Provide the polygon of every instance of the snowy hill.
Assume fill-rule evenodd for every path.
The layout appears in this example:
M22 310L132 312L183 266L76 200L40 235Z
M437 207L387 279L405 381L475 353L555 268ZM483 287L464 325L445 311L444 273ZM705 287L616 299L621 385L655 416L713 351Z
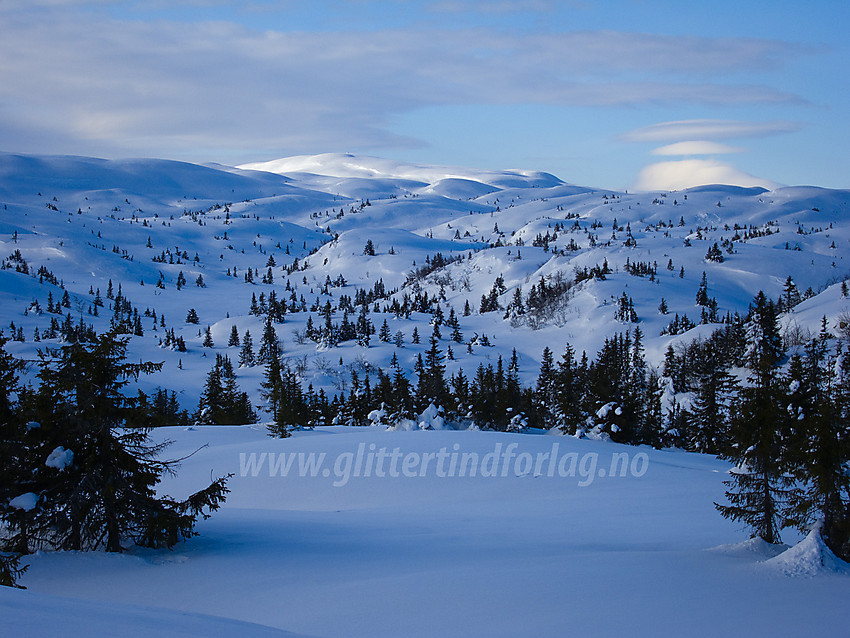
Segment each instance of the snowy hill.
M234 168L154 160L112 161L73 157L38 157L4 154L0 156L0 246L5 268L0 274L0 320L5 328L13 324L24 341L11 345L16 355L35 359L34 331L47 332L51 320L66 317L105 329L111 316L107 291L110 279L139 314L143 336L132 337L131 352L166 364L155 385L176 391L184 408L195 409L211 353L222 352L236 359L239 349L226 346L231 329L250 330L256 343L262 333L262 317L249 314L252 296L284 295L291 310L276 328L287 360L298 362L303 384L338 392L340 380L326 372L366 365L385 367L395 352L401 368L411 375L417 355L425 351L432 315L416 311L404 317L386 311L392 300L426 291L445 313L456 311L464 341L455 345L447 374L463 369L470 376L481 362L508 357L516 347L523 383L534 381L544 345L558 355L568 342L591 357L611 334L640 326L650 361L658 366L668 345L707 333L695 297L704 271L717 318L745 310L758 290L778 299L789 276L806 297L805 306L787 318L802 330L816 329L825 314L833 326L848 305L835 286L850 274L849 192L802 187L766 190L711 185L673 193L616 193L571 186L548 174L528 171L488 171L403 164L381 159L338 154L298 157ZM329 350L301 337L312 309L331 301L335 321L342 317L338 301L380 283L386 292L369 318L376 329L385 319L392 334L402 333L403 347L373 339L367 348L347 341ZM546 313L505 316L517 292L524 297L541 280L576 282ZM256 401L260 367L240 370L240 383ZM633 302L638 324L617 319L618 301L625 295ZM577 282L576 269L591 269L607 261L611 274ZM481 297L490 293L499 277L496 311L480 313ZM170 330L185 339L187 353L160 346ZM58 314L44 312L50 294L56 303L67 290L71 303ZM677 313L698 326L679 335L669 325ZM439 252L449 264L412 276ZM214 348L202 348L200 331L210 325ZM719 244L723 262L705 259L714 242ZM475 335L486 335L492 347L468 346ZM93 318L96 291L108 304ZM190 307L198 312L199 325L184 322ZM18 252L27 265L28 277L11 257ZM39 267L54 275L56 284L37 275ZM414 327L421 334L422 346L410 343ZM375 255L363 255L371 240ZM181 271L187 283L176 288ZM658 312L663 298L668 313Z

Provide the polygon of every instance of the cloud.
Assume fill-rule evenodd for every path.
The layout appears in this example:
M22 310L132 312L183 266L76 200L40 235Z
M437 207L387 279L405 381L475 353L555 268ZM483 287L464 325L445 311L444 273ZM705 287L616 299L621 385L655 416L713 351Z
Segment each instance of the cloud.
M466 104L526 104L608 106L687 102L698 104L767 104L799 101L798 97L768 86L730 83L727 77L742 69L770 68L795 52L787 43L752 39L682 38L613 32L509 33L487 29L413 29L319 32L260 31L229 22L196 23L115 19L93 11L75 14L66 0L38 0L70 9L44 9L38 12L0 10L5 28L0 44L0 120L24 126L13 140L65 140L63 148L15 148L37 152L75 152L80 148L101 148L105 154L158 154L186 158L242 161L273 155L343 149L402 148L422 143L391 131L396 116L421 107ZM10 140L0 136L0 146L8 147ZM683 139L713 139L705 135Z
M706 155L740 153L744 151L744 149L710 141L683 141L657 148L652 151L652 155Z
M762 186L771 190L779 185L769 180L756 177L737 169L729 164L711 159L686 159L684 160L661 162L648 165L641 170L634 186L634 190L651 191L679 190L691 187L710 184L725 184L746 187Z
M698 139L707 140L761 137L796 131L801 127L798 123L781 120L766 122L739 121L715 119L695 119L691 120L664 122L633 130L620 136L621 140L627 142L673 142Z

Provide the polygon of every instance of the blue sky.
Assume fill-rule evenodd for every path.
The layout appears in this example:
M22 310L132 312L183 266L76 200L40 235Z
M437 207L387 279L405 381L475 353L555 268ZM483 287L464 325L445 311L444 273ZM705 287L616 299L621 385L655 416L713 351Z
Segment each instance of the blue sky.
M135 1L5 0L0 4L0 87L0 151L80 154L110 157L147 156L229 164L324 152L362 153L412 162L546 170L572 183L609 188L676 188L717 181L746 185L806 184L850 188L850 83L849 4L823 0L806 3L713 0L701 3L662 1L441 0L402 2L298 0L139 0Z

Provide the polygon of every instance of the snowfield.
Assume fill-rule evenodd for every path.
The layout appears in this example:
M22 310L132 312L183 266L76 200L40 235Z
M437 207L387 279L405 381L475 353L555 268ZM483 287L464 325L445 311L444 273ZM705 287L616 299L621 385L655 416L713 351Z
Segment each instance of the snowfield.
M123 555L99 553L41 553L30 557L24 592L0 590L5 626L17 635L143 635L277 635L240 620L307 636L592 636L843 635L849 621L850 578L825 570L791 577L771 566L767 549L734 550L729 543L746 540L746 532L717 515L711 502L722 499L726 464L709 457L670 450L662 451L548 435L458 431L386 431L381 428L337 428L300 432L285 440L270 438L261 426L219 427L157 429L155 437L175 440L169 452L176 457L203 448L182 465L179 477L163 486L166 492L182 497L214 474L233 472L230 495L223 509L198 526L199 536L168 551L134 550ZM446 451L487 456L501 445L500 464L495 476L449 476L450 456L445 460L445 476L438 476L436 463L421 476L404 476L401 458L396 479L387 458L384 477L365 476L366 456L372 450L422 456ZM548 475L546 458L542 474L524 473L524 457L550 453L555 442L562 457L574 452L580 461L596 458L596 475L588 485L579 468L574 476ZM336 475L300 476L298 454L326 454L326 470L342 455L355 455L360 445L366 450L360 474L338 488ZM264 453L273 456L296 454L288 476L265 463L256 475L239 460ZM648 460L624 473L620 454ZM618 459L614 477L609 474L612 457Z
M303 384L332 397L393 360L410 380L432 333L433 314L415 309L406 315L389 311L390 303L426 293L458 318L461 341L451 341L445 325L439 343L448 376L516 357L522 386L534 385L546 346L558 361L567 345L593 358L608 337L640 327L648 365L660 372L667 350L709 336L726 314L744 313L758 290L780 299L790 276L802 301L781 317L787 345L803 344L825 324L836 334L850 335L850 191L801 186L771 190L713 185L672 192L621 193L572 185L546 173L423 166L342 154L298 157L234 167L153 160L109 160L0 154L0 323L10 353L28 363L21 380L34 382L39 350L63 345L50 324L86 324L103 333L115 314L107 291L120 292L140 330L128 339L129 360L163 362L162 371L133 383L129 390L173 392L182 409L194 413L217 353L238 362L240 347L227 344L234 328L258 347L266 318L250 311L253 298L274 294L288 305L284 320L274 325L285 360ZM132 549L123 554L43 552L25 558L24 592L0 587L0 625L6 635L167 636L593 636L846 635L850 624L850 571L816 538L783 531L788 550L749 541L747 531L717 514L730 465L709 456L568 437L540 430L515 433L452 429L419 430L415 422L408 428L330 426L296 431L291 439L272 439L264 425L167 427L153 430L155 440L172 439L171 458L189 457L161 490L181 499L223 474L233 473L225 506L197 527L199 536L168 551ZM321 326L320 309L330 303L333 322L350 319L342 302L381 288L368 316L377 330L385 320L392 339L319 344L307 337L308 321ZM555 304L534 316L509 311L515 295L525 298L540 281L570 283ZM237 367L238 382L265 422L270 419L260 392L264 366ZM705 323L695 299L704 276L718 316ZM54 467L73 462L73 450L55 449ZM636 323L617 313L623 297L632 301ZM493 292L498 309L480 313L482 299ZM675 317L688 317L695 326L671 330ZM21 494L14 507L30 507L34 495ZM578 277L605 264L605 277ZM428 271L438 254L446 265ZM214 344L203 346L207 327Z

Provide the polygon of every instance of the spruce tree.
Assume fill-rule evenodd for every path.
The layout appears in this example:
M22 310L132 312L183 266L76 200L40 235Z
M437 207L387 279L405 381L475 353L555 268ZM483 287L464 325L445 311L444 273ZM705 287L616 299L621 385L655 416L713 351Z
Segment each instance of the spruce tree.
M697 378L696 394L687 415L686 432L682 433L685 439L684 443L687 449L698 452L712 454L720 454L725 451L728 444L730 417L730 403L737 389L735 378L728 371L730 362L725 359L721 350L715 340L709 340L698 349L701 356L693 362L694 372Z
M257 363L264 365L268 364L274 359L279 357L282 350L271 318L267 317L265 323L260 347L257 358Z
M18 392L18 373L21 367L19 362L5 351L6 339L0 335L0 518L9 524L17 517L17 525L11 524L12 528L18 527L18 539L13 538L6 541L0 547L0 586L17 586L16 581L27 568L20 565L20 556L28 551L28 543L20 544L21 536L27 538L26 529L22 535L19 528L26 525L29 513L20 507L24 503L13 500L28 493L29 485L20 480L27 475L26 449L24 443L27 429L21 421L13 398Z
M237 382L237 378L229 357L217 354L215 363L207 376L204 388L200 400L196 417L200 423L219 425L236 425L256 422L257 418L246 393L240 391Z
M563 355L557 365L555 381L556 402L554 408L556 418L561 424L561 428L564 433L571 435L580 434L587 417L583 409L585 401L587 370L575 361L575 352L571 345L567 344Z
M745 523L753 534L769 543L780 543L780 530L786 524L784 515L793 480L787 473L788 466L783 445L787 430L788 420L784 411L785 397L780 382L779 367L783 362L784 354L776 306L760 292L751 307L747 325L747 349L744 360L750 372L746 383L733 402L730 432L731 445L721 456L736 464L730 479L724 483L729 489L725 492L729 505L714 504L724 517Z
M253 350L253 341L249 330L246 330L243 335L239 357L239 365L242 367L250 367L255 365L255 356Z
M431 335L429 348L425 354L424 365L420 373L415 395L415 405L417 410L422 411L430 404L446 409L450 408L449 394L445 376L444 357L439 347L439 340L437 336L435 327L435 333Z
M828 336L823 330L820 336L805 346L802 355L793 356L786 380L790 393L787 410L790 417L790 439L786 451L786 456L800 487L791 493L790 516L793 523L804 532L817 523L824 541L836 555L846 560L850 559L850 474L847 470L850 458L850 359L840 343L831 351Z
M225 476L182 502L155 493L162 473L172 471L176 462L159 459L167 443L153 444L149 440L140 398L130 398L123 391L131 379L160 370L162 364L125 362L127 340L110 331L88 342L75 342L56 351L40 352L39 387L22 408L30 422L24 439L26 465L16 481L18 488L38 496L25 521L4 516L18 548L27 551L45 547L74 550L99 549L120 553L126 540L150 547L168 547L192 535L197 516L218 508L227 492Z

